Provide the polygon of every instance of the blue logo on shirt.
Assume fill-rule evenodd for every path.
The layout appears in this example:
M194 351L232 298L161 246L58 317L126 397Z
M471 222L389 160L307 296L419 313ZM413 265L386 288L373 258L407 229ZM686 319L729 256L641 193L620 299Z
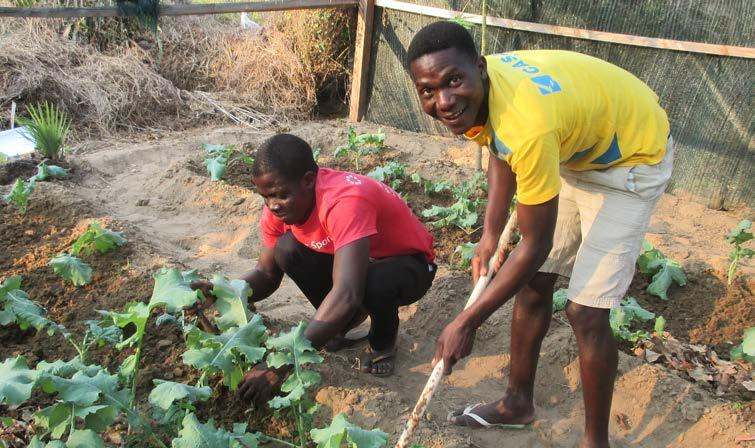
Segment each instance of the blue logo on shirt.
M561 87L557 81L547 74L540 74L542 75L534 76L529 78L533 83L537 85L539 91L542 95L546 95L562 91ZM518 69L527 74L537 74L542 71L537 67L529 64L519 59L517 56L509 54L504 54L499 58L502 62L511 64L511 67Z

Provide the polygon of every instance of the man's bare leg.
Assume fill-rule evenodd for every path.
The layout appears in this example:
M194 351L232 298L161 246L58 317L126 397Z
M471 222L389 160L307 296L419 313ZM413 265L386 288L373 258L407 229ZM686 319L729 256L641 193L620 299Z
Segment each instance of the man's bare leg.
M583 444L583 448L605 448L609 446L608 435L608 429L612 398L618 360L618 349L609 324L609 309L593 308L569 302L566 311L576 337L579 351L580 372L583 390L583 396L585 408L585 430Z
M534 420L534 405L533 398L535 377L541 344L551 322L553 288L558 275L547 273L537 273L527 286L516 294L512 322L510 371L508 384L505 394L497 401L475 408L473 412L491 424L499 423L510 424L528 424ZM474 427L481 426L469 417L451 417L452 423Z

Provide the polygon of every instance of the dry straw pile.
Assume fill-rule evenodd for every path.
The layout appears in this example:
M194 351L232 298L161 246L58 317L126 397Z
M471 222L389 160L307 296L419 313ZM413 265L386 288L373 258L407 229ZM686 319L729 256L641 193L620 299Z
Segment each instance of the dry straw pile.
M24 25L0 29L0 111L6 117L11 100L22 105L48 100L57 104L69 113L78 134L107 134L118 130L175 129L210 119L220 119L259 126L288 118L299 119L310 117L317 105L318 94L335 88L345 92L354 19L350 13L318 11L269 14L264 19L264 32L258 35L212 17L162 18L160 23L159 46L154 35L147 32L125 44L120 43L109 48L97 48L79 38L61 37L60 26L51 26L46 22L28 21Z

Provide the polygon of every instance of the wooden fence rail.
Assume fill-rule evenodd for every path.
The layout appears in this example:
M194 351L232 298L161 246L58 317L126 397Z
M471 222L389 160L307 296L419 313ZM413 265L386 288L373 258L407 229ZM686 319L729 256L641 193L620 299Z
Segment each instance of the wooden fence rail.
M228 13L251 12L262 12L284 10L328 8L348 8L357 6L358 0L270 0L263 2L224 3L207 4L161 5L158 10L158 16L202 15ZM0 7L0 17L62 18L71 17L107 17L126 16L131 15L124 12L116 6L109 7L75 8L32 8Z

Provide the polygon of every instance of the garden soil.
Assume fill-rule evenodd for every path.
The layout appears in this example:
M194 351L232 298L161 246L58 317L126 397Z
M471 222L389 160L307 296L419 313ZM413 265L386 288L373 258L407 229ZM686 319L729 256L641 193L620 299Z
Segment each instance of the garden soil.
M23 288L49 311L50 318L78 330L84 320L97 318L96 309L118 309L131 300L148 300L152 286L151 272L164 265L198 269L207 277L218 271L235 278L253 266L260 247L257 226L262 204L249 182L248 169L240 162L230 169L229 182L211 182L203 171L201 143L245 143L251 150L270 134L246 132L237 127L152 136L148 141L95 141L71 157L73 175L69 180L41 183L31 198L29 213L20 219L10 207L0 207L0 273L24 276ZM512 303L499 309L478 331L473 355L460 363L435 396L415 438L426 447L577 447L582 436L584 415L575 340L563 314L556 314L542 346L535 393L536 420L529 428L517 431L487 430L469 431L446 424L446 414L467 404L498 399L505 387L509 360L510 319ZM752 262L744 262L732 287L725 280L729 248L722 237L747 213L710 210L677 196L666 195L660 202L647 238L684 266L688 276L688 286L671 288L668 303L643 293L648 280L638 273L630 290L644 306L667 318L667 330L681 340L709 345L725 354L754 320L752 302L755 273ZM396 440L428 376L436 335L462 308L472 289L469 274L448 268L448 256L457 243L480 237L447 230L435 233L441 266L431 291L416 304L402 308L396 375L384 379L358 373L355 367L363 346L325 355L322 386L315 399L325 406L314 423L321 423L331 413L345 412L350 420L366 427L380 427ZM746 391L737 397L746 403L729 401L665 368L621 352L610 426L612 446L643 447L747 447L735 439L753 432L753 406ZM368 169L387 160L399 160L432 180L468 178L474 165L473 151L463 141L387 129L388 152L365 161ZM63 283L46 264L53 255L68 248L93 218L125 233L130 243L112 253L83 257L94 267L94 282L79 289ZM138 389L142 399L153 377L187 382L195 376L179 359L184 348L179 329L150 325L145 342L144 373ZM250 420L254 428L284 435L290 428L283 419L261 411L251 411L224 388L217 387L212 401L199 407L200 414L227 423ZM60 338L4 327L0 333L0 359L23 353L32 362L74 355ZM312 310L293 283L286 279L279 291L256 307L274 331L286 329L311 316ZM291 130L322 150L321 164L348 167L330 156L334 147L345 142L348 125L340 121L295 124ZM101 348L92 355L105 366L116 366L123 356ZM416 211L436 201L413 191L408 199ZM42 397L25 408L0 409L18 418L44 404ZM117 427L108 437L110 442L134 443ZM356 130L375 132L377 128L361 123Z

